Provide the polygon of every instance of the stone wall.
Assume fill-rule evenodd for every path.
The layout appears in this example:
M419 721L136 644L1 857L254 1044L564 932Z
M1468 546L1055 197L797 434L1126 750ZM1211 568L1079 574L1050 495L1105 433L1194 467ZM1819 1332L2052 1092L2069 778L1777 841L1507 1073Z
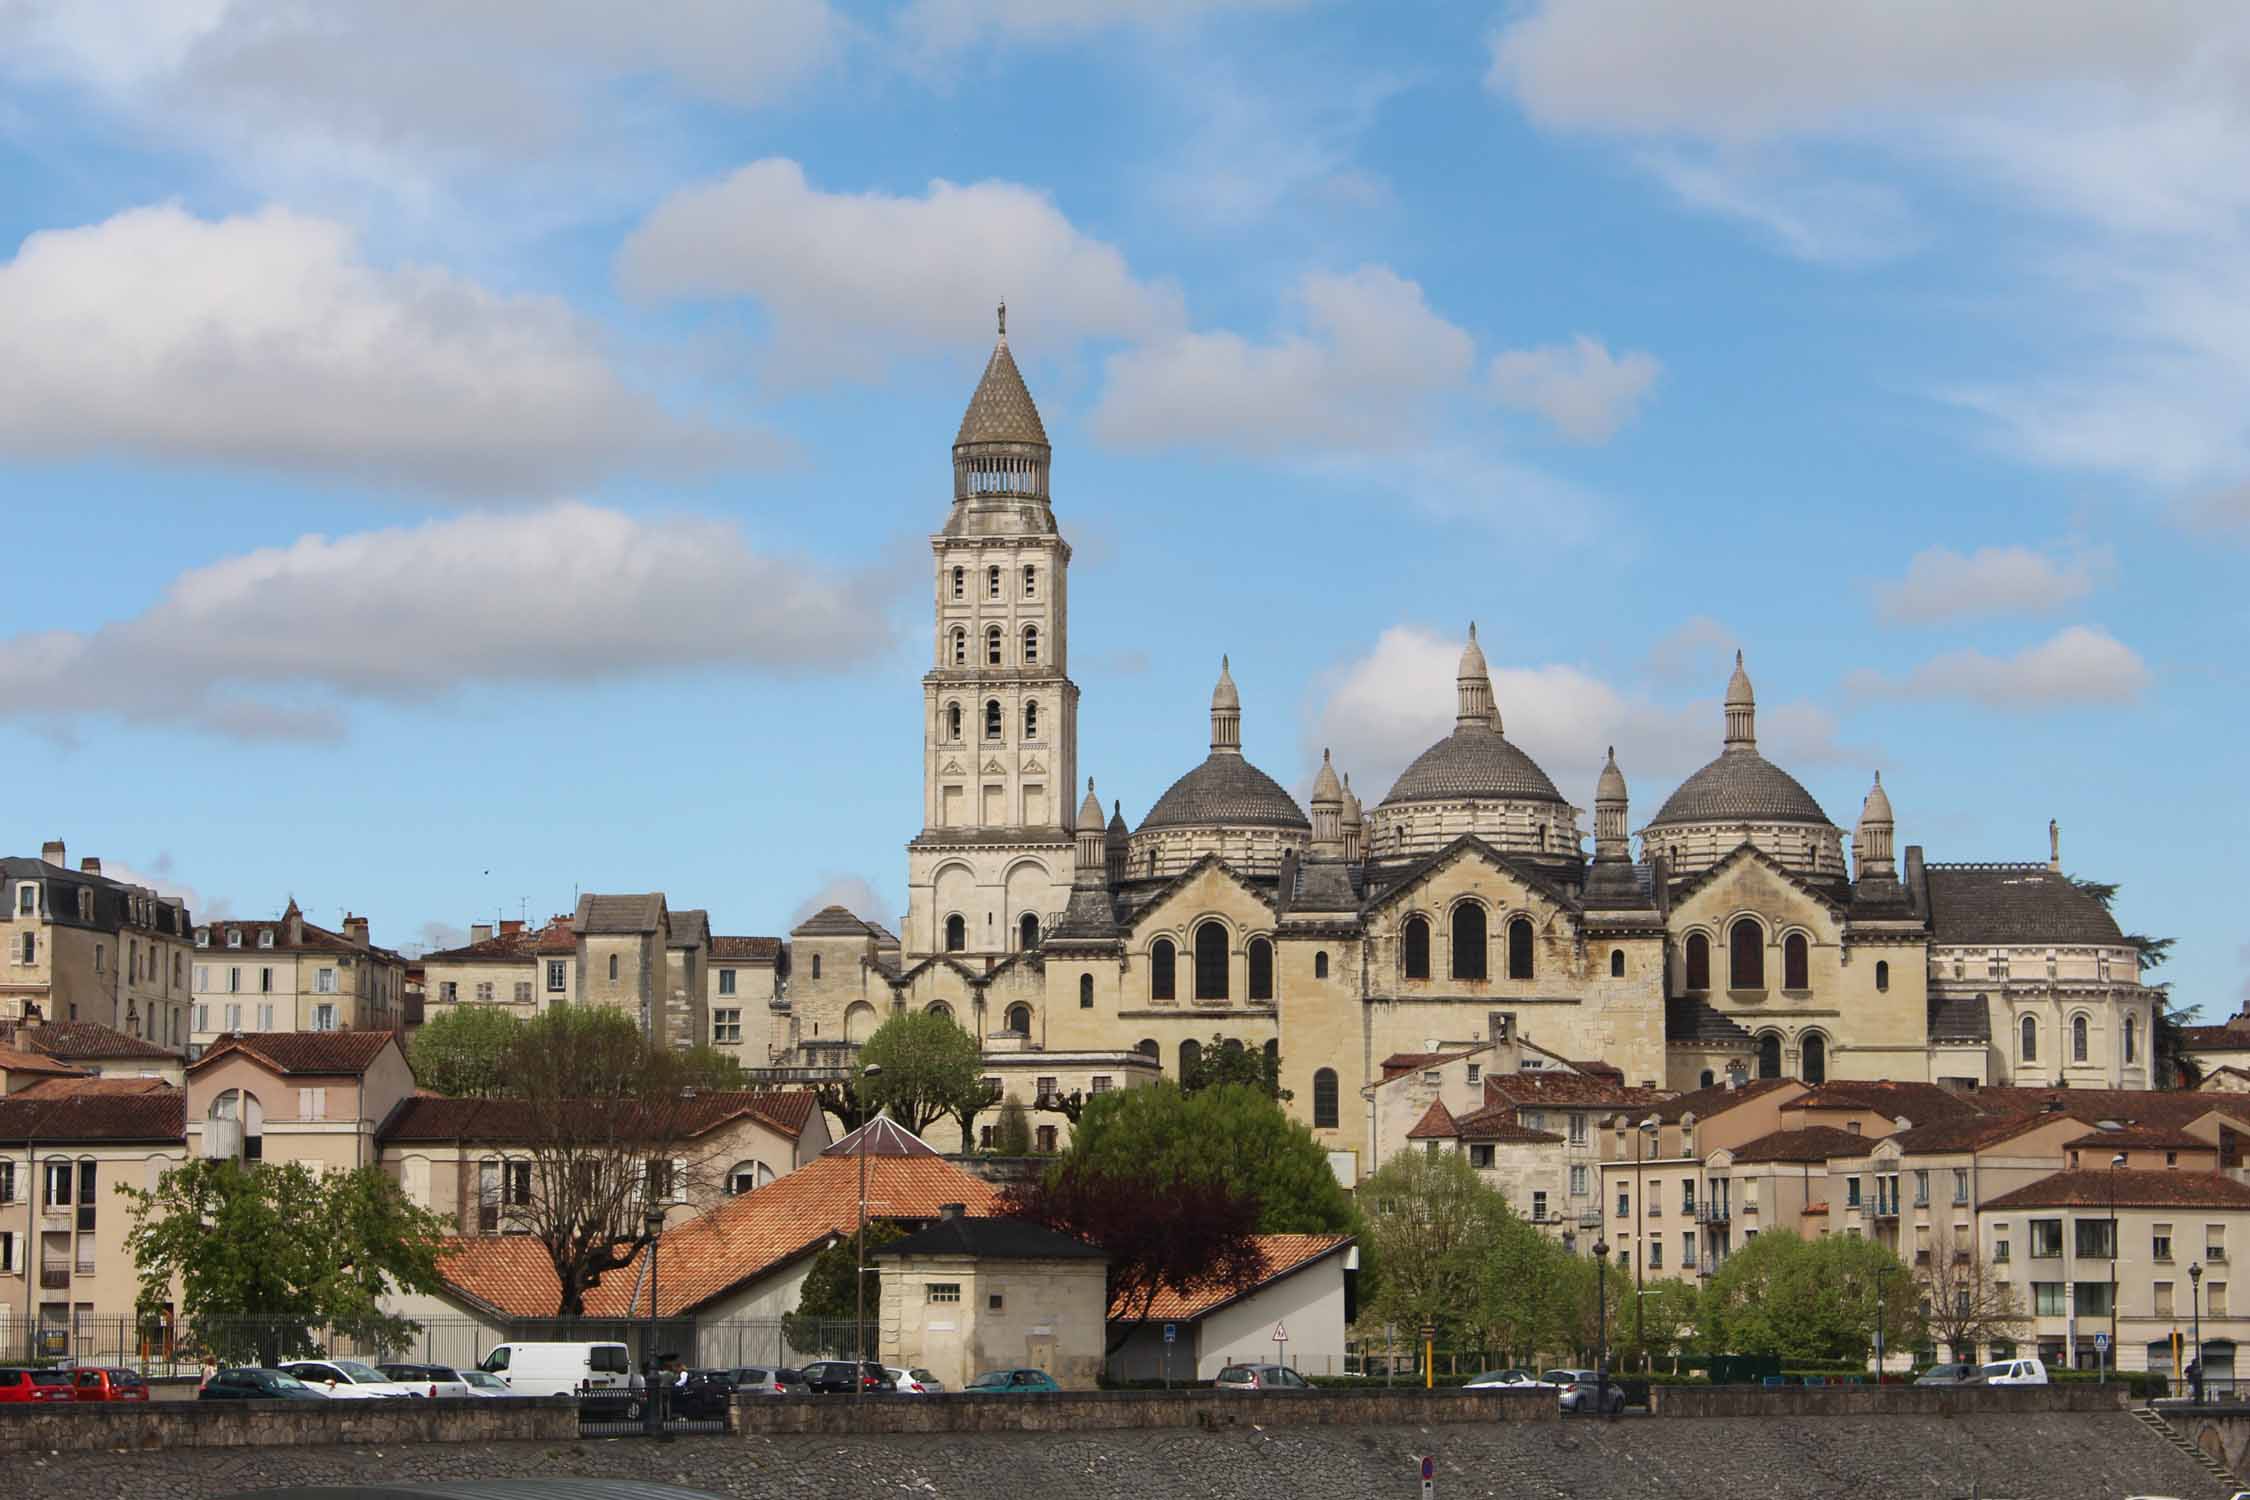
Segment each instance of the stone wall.
M2210 1458L2239 1476L2250 1465L2250 1405L2234 1404L2197 1407L2186 1403L2166 1401L2155 1408L2173 1430Z
M2082 1413L2121 1411L2133 1404L2128 1390L2122 1385L2058 1384L2040 1387L1874 1387L1650 1386L1652 1414L1659 1417L1955 1416L1973 1414Z
M910 1400L894 1398L861 1402L831 1398L752 1398L737 1402L735 1428L745 1435L774 1436L786 1434L847 1435L1093 1431L1127 1429L1334 1426L1416 1427L1437 1424L1557 1421L1558 1406L1549 1390L1375 1389L1365 1391L1272 1392L1254 1396L1206 1390L1166 1392L1129 1391L1001 1396L951 1395Z
M404 1401L189 1401L12 1406L0 1409L0 1455L217 1447L288 1447L338 1444L477 1443L578 1438L576 1405L567 1398L532 1400L442 1398Z

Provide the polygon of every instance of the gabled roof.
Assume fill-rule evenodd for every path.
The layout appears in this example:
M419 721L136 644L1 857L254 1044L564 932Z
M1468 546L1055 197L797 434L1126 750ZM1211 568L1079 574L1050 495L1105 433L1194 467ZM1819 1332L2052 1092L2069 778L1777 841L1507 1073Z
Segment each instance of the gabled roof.
M581 935L629 935L653 933L665 928L667 915L665 898L661 892L630 894L607 894L585 893L580 896L573 921L574 929Z
M832 904L820 910L793 928L790 935L794 937L813 937L836 936L863 937L875 934L875 929L867 922L859 918L843 906Z
M575 937L569 916L556 916L544 927L535 929L513 923L504 924L501 931L486 939L449 949L426 953L420 961L424 964L500 961L520 961L537 954L567 953L575 951Z
M58 1021L20 1029L17 1041L26 1049L63 1061L90 1061L128 1059L180 1061L180 1054L154 1043L91 1021Z
M2121 947L2125 941L2113 917L2098 899L2080 890L2063 874L2037 864L1930 864L1924 865L1934 942L1943 945L2065 944Z
M57 1077L83 1076L78 1069L52 1056L41 1053L26 1051L0 1043L0 1070L28 1072Z
M714 959L727 959L762 962L773 962L779 959L782 949L782 940L776 937L715 935L710 940L710 956Z
M1865 1156L1876 1143L1875 1139L1832 1127L1815 1126L1773 1132L1732 1149L1734 1163L1781 1162L1821 1162L1833 1158L1855 1158Z
M1861 1110L1876 1112L1888 1120L1903 1118L1918 1123L1981 1113L1980 1106L1942 1086L1923 1082L1883 1080L1829 1080L1782 1104L1781 1111Z
M362 1076L386 1048L396 1046L396 1034L386 1031L334 1031L312 1032L230 1033L219 1038L186 1071L194 1072L238 1051L283 1075L334 1076Z
M1480 1110L1459 1120L1456 1133L1461 1140L1482 1143L1548 1145L1558 1145L1564 1143L1564 1135L1532 1128L1519 1123L1514 1105L1504 1103Z
M1136 925L1190 881L1207 870L1215 869L1223 873L1270 910L1279 911L1274 894L1263 883L1250 879L1217 854L1204 854L1181 871L1137 896L1138 904L1126 921L1128 928Z
M184 1140L184 1092L174 1087L151 1093L0 1096L0 1142L16 1145L119 1142L176 1145Z
M1745 861L1757 863L1838 917L1846 915L1845 906L1834 889L1811 881L1746 840L1705 869L1675 885L1672 899L1675 908L1691 898L1704 887L1714 882L1733 865Z
M129 1095L162 1094L176 1090L179 1086L159 1078L137 1077L102 1077L71 1073L66 1075L42 1077L9 1093L8 1098L56 1098L68 1095Z
M333 953L342 956L365 955L396 962L400 956L391 950L358 942L345 935L305 920L292 899L287 912L280 918L255 920L226 918L202 923L199 930L209 932L211 949L226 947L226 934L237 931L242 935L240 948L244 951ZM290 935L293 925L298 935L293 942ZM270 932L271 942L261 942L261 938Z
M2128 1149L2217 1151L2217 1143L2178 1130L2151 1124L2123 1125L2113 1130L2094 1129L2063 1143L2065 1149L2119 1151Z
M382 1144L440 1144L454 1141L497 1144L529 1142L538 1134L537 1114L528 1102L511 1098L454 1098L418 1096L404 1100L381 1129ZM730 1123L749 1119L792 1137L801 1133L815 1098L810 1090L704 1092L680 1105L679 1133L692 1140Z
M1168 1288L1159 1291L1141 1321L1151 1323L1194 1321L1250 1296L1353 1245L1353 1236L1331 1234L1281 1234L1257 1236L1264 1272L1252 1285L1237 1291L1218 1286L1195 1286L1184 1294ZM1128 1308L1120 1302L1112 1302L1108 1316L1113 1323L1127 1321Z
M2063 1171L1987 1201L1982 1207L1989 1210L2056 1207L2109 1208L2175 1208L2250 1209L2250 1188L2223 1174L2159 1169L2110 1168Z
M1652 1109L1671 1097L1668 1091L1621 1084L1609 1078L1543 1070L1488 1074L1485 1080L1485 1097L1488 1104L1507 1102L1521 1108Z
M1390 1082L1406 1074L1466 1058L1490 1049L1488 1044L1466 1044L1457 1048L1437 1051L1393 1054L1383 1060L1379 1066L1385 1082Z
M1698 1120L1707 1120L1743 1103L1786 1088L1804 1088L1797 1080L1778 1078L1745 1080L1739 1085L1718 1084L1668 1099L1657 1105L1652 1112L1660 1120L1669 1123L1678 1121L1691 1114Z
M675 910L670 913L670 935L668 947L691 947L708 944L710 938L708 912L702 909Z
M1385 873L1385 885L1363 908L1369 916L1413 888L1431 873L1465 854L1475 853L1496 868L1536 890L1559 908L1576 913L1579 904L1537 867L1495 849L1476 834L1463 834L1439 849L1400 868Z
M963 1256L985 1259L1053 1260L1108 1260L1104 1250L1079 1239L1018 1218L963 1216L941 1219L925 1228L870 1252L871 1260L923 1256Z
M1457 1137L1459 1132L1454 1118L1442 1100L1433 1100L1417 1124L1408 1131L1407 1138L1411 1140L1450 1139Z

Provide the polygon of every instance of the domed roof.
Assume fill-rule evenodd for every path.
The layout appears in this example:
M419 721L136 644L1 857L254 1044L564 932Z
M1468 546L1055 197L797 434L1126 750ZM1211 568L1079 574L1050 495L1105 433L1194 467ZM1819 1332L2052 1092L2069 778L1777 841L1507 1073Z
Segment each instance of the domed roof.
M1121 799L1113 801L1113 815L1107 827L1112 834L1122 834L1126 832L1128 826L1122 816Z
M1010 443L1050 446L1041 418L1009 348L1005 334L1005 305L1001 304L999 336L984 373L969 403L956 438L956 445Z
M1310 831L1309 819L1280 784L1235 752L1219 751L1175 782L1157 801L1138 831L1171 827L1271 827Z
M1329 750L1324 749L1322 764L1312 789L1311 800L1316 807L1325 804L1335 804L1340 807L1344 801L1343 788L1332 766Z
M1864 802L1861 819L1864 824L1894 823L1893 809L1881 783L1879 770L1875 775L1873 787Z
M1096 828L1102 826L1098 800L1095 794L1094 779L1089 776L1086 796L1079 810L1078 819L1078 826L1082 828Z
M1379 807L1422 801L1500 800L1564 802L1554 784L1532 759L1496 730L1483 723L1465 723L1425 751L1401 774Z
M1625 802L1628 798L1628 790L1620 769L1617 764L1613 745L1609 749L1607 761L1597 781L1596 802Z
M1749 821L1829 824L1824 811L1795 778L1753 750L1737 746L1729 749L1690 776L1667 800L1649 827L1713 822L1730 823Z

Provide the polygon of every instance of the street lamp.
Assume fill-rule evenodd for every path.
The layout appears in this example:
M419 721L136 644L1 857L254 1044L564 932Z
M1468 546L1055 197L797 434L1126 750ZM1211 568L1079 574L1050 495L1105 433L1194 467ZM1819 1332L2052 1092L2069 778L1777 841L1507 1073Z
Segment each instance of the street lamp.
M2193 1334L2195 1346L2195 1357L2190 1367L2193 1375L2192 1383L2195 1402L2200 1405L2203 1399L2204 1379L2201 1357L2200 1322L2200 1284L2203 1273L2201 1263L2192 1263L2189 1269L2193 1315Z
M2110 1303L2109 1353L2102 1362L2101 1382L2106 1384L2107 1371L2118 1355L2117 1333L2119 1289L2117 1271L2118 1243L2117 1170L2126 1164L2127 1158L2122 1152L2111 1157L2109 1177L2110 1197Z
M1642 1148L1644 1140L1649 1142L1652 1150L1659 1127L1658 1119L1652 1116L1640 1121L1635 1136L1635 1207L1636 1241L1634 1262L1635 1284L1635 1339L1637 1347L1643 1345L1642 1309L1643 1289L1643 1267L1648 1257L1647 1246L1642 1226L1643 1222Z
M867 1381L865 1368L866 1348L864 1304L864 1277L866 1270L864 1249L867 1218L867 1137L874 1118L867 1118L861 1124L857 1151L859 1188L858 1223L854 1260L855 1270L855 1401L864 1398ZM862 1081L878 1078L882 1072L881 1065L871 1063L861 1069L859 1076Z
M658 1243L666 1215L660 1203L653 1198L644 1208L643 1227L647 1237L649 1260L649 1297L646 1332L644 1338L644 1390L643 1413L644 1430L653 1433L662 1431L662 1418L659 1405L657 1358L655 1345L658 1335L657 1295Z
M1597 1265L1597 1334L1595 1404L1597 1415L1605 1399L1607 1380L1606 1316L1606 1259L1609 1249L1605 1240L1598 1236L1592 1248Z

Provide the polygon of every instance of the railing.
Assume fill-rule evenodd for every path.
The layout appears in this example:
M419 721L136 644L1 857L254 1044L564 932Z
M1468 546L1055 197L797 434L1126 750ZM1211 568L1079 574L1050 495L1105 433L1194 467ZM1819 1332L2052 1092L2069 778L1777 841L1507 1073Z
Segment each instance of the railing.
M1697 1223L1725 1223L1730 1221L1730 1206L1725 1200L1704 1202L1696 1206L1695 1215Z
M69 1267L52 1267L42 1266L39 1275L39 1285L44 1290L67 1290L71 1284L71 1272Z
M1604 1222L1603 1215L1599 1209L1588 1209L1580 1212L1578 1216L1578 1225L1582 1228L1600 1228Z
M1706 1253L1700 1258L1697 1268L1698 1277L1708 1278L1715 1274L1718 1264L1718 1259L1714 1254Z

